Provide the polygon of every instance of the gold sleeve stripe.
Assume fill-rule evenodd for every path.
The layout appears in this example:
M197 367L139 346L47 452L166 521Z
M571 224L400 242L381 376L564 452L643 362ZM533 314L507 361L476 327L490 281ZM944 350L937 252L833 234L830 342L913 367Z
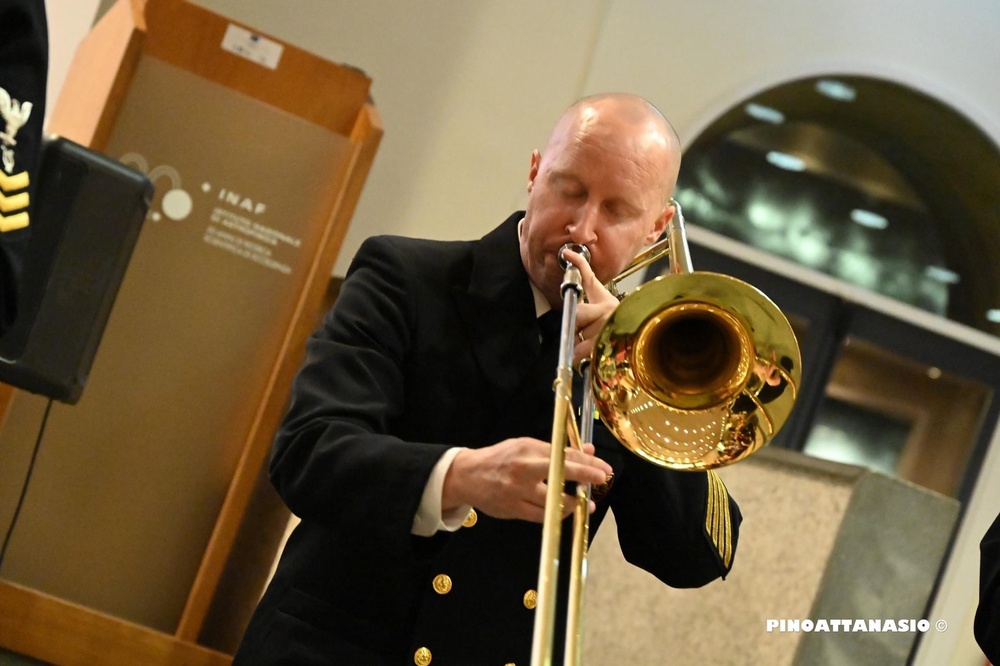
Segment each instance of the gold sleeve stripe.
M27 212L22 212L8 217L0 213L0 232L8 232L20 229L29 226L29 216Z
M30 182L28 171L23 171L19 173L9 176L0 169L0 190L7 192L11 192L27 188Z
M732 559L732 539L731 520L729 508L728 493L722 481L715 471L707 471L708 484L705 528L717 549L724 565L728 570Z
M0 213L8 213L28 208L29 203L29 196L27 192L23 192L9 197L0 192Z

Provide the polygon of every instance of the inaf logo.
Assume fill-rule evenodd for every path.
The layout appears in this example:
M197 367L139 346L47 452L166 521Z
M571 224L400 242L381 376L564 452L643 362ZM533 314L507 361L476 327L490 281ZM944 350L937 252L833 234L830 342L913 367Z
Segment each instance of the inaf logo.
M219 200L236 207L259 216L265 213L266 209L266 204L258 201L254 201L250 198L224 188L220 188L218 195Z

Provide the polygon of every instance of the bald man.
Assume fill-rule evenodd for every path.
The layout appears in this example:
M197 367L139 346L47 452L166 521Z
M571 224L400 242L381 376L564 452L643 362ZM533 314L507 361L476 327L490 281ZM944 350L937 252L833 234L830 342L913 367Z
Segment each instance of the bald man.
M270 477L290 510L302 519L286 545L275 574L252 619L235 664L528 664L530 656L550 448L558 334L542 324L562 307L557 250L568 241L589 247L591 264L571 252L567 259L580 269L588 302L578 308L575 361L589 355L599 331L618 302L603 286L664 231L673 210L668 204L681 159L677 138L664 117L643 98L615 93L581 99L561 116L543 151L532 152L528 174L528 204L479 241L444 242L388 237L370 238L357 253L336 304L308 344L307 360L296 378L291 404L273 447ZM741 516L715 473L678 473L653 466L629 452L599 423L591 445L567 452L566 479L600 486L591 508L591 537L610 508L615 514L624 558L674 587L696 587L725 576L731 567ZM568 562L569 528L564 529L563 562ZM557 664L562 641L557 635Z

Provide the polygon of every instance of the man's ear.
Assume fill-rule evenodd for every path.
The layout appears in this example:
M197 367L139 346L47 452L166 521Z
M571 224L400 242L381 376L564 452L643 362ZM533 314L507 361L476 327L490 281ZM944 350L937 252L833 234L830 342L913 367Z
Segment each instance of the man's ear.
M675 213L675 209L672 205L668 204L664 209L660 216L655 221L653 227L645 240L645 245L650 245L656 242L663 234L669 222Z
M541 158L541 154L539 150L536 149L532 151L529 169L527 191L530 193L532 189L540 167Z

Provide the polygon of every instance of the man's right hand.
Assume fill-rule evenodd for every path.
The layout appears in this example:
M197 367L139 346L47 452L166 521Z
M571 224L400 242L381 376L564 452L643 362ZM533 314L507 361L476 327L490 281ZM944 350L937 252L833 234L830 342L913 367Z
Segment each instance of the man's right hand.
M546 497L546 478L549 470L551 443L533 438L522 437L505 440L492 446L479 449L464 449L457 454L445 478L442 493L442 510L446 511L464 505L471 505L478 511L497 518L526 520L540 523L544 521L544 512ZM569 482L602 484L613 470L608 463L594 455L594 445L586 444L583 451L566 448L565 480ZM571 496L563 495L563 516L568 516L573 506ZM592 501L590 511L595 510Z

